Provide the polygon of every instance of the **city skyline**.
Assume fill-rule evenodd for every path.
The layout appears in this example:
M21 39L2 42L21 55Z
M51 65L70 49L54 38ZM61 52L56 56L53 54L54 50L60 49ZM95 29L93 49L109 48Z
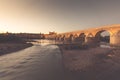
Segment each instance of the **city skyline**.
M66 32L70 31L81 30L90 28L94 28L106 25L117 24L119 24L120 12L119 7L120 9L120 4L119 6L120 1L118 0L77 0L1 0L0 3L0 31L7 32L5 31L19 33L21 32L24 33L47 33L50 31L54 31L59 33L62 32Z

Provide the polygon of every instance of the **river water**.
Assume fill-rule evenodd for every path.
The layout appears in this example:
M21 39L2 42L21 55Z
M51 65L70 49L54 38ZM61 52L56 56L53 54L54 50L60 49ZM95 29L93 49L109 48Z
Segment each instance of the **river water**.
M65 75L62 63L62 58L61 53L58 47L58 46L50 44L49 43L51 42L45 43L43 43L39 42L41 43L37 42L39 43L34 43L34 46L30 47L20 51L12 53L6 55L0 56L0 80L65 80Z

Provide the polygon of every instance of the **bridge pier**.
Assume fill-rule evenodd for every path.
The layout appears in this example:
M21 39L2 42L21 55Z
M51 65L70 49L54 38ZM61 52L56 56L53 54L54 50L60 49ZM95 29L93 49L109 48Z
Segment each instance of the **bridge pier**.
M95 43L95 38L93 37L87 37L85 43Z
M86 37L85 44L86 44L91 47L93 47L98 46L98 42L99 43L95 37Z
M119 45L120 47L120 36L116 35L115 36L111 36L110 39L110 44L113 45Z

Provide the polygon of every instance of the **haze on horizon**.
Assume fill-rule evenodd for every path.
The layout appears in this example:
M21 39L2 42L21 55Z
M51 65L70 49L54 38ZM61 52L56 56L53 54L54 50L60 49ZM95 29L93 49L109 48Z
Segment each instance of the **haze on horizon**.
M49 31L64 32L77 30L81 30L89 28L97 27L105 25L115 24L119 24L120 22L120 0L0 0L0 31L17 32L40 33L40 32L44 33L48 33Z

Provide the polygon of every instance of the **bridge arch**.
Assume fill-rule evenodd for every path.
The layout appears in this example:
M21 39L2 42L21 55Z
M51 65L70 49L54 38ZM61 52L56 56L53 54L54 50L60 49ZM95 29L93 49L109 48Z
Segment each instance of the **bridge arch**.
M66 37L67 36L63 35L61 37L61 41L65 41Z
M92 33L88 33L86 36L86 43L91 44L94 42L94 35Z
M74 35L72 34L70 34L68 38L68 40L70 43L74 41Z
M112 35L110 31L108 30L99 30L95 35L95 42L100 43L101 42L105 42L110 43L110 38ZM102 33L104 33L105 31L105 34L102 35Z
M57 35L56 40L61 41L61 36L63 35Z
M85 43L85 39L86 37L85 33L80 33L77 40L80 42L78 43L82 43L80 44Z
M95 36L91 33L90 33L85 37L93 37Z
M76 34L74 34L74 42L77 42L78 40L78 35Z

